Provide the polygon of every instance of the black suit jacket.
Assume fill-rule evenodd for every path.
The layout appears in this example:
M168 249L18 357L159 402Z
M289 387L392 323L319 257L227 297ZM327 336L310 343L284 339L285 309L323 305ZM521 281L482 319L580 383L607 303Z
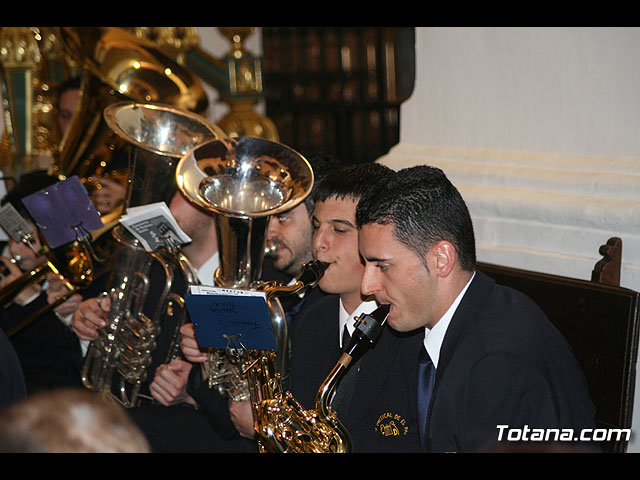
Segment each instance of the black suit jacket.
M79 341L73 332L56 317L54 313L50 312L39 317L34 322L15 332L9 339L17 354L21 364L27 389L30 394L40 390L61 387L81 387L80 370L81 355ZM12 304L0 313L0 326L6 333L22 326L26 320L41 309L48 305L46 292L42 292L36 299L24 306Z
M424 337L423 331L405 335L398 334L387 327L374 346L363 355L359 364L360 368L354 383L352 396L348 404L338 407L338 417L350 434L354 452L415 452L420 450L417 428L415 401L410 399L410 392L415 392L410 383L416 377L409 374L416 369L416 363L410 354L416 350L413 346L421 344ZM340 355L339 342L339 295L329 295L317 301L302 313L292 341L292 362L290 391L305 409L315 409L315 397L320 386L336 363Z
M13 404L26 398L27 392L19 359L13 347L4 333L0 329L0 411Z
M458 451L463 452L490 451L497 447L498 425L507 425L511 429L528 427L532 429L561 428L570 429L594 428L594 408L588 392L585 378L567 342L533 301L523 294L510 288L498 285L490 278L478 271L451 320L441 348L430 415L427 450L434 452ZM505 443L500 447L511 449L539 449L543 444L531 441L525 444ZM576 446L571 442L563 445L568 448ZM507 430L503 430L503 439L507 438ZM511 438L519 438L517 431Z

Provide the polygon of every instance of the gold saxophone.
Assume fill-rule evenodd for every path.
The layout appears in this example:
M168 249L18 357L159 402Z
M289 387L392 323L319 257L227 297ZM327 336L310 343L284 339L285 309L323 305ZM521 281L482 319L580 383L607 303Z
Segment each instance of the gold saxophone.
M351 437L329 404L339 383L353 360L359 358L379 337L389 312L389 305L382 305L370 314L364 314L356 319L355 331L338 361L318 390L315 403L315 410L305 410L289 391L283 391L277 375L273 375L268 356L264 355L259 360L248 372L250 384L262 387L258 391L252 392L252 405L254 417L254 426L257 433L259 450L264 453L348 453L352 451Z
M265 235L268 217L292 209L310 193L313 182L313 172L306 159L286 146L262 139L247 137L234 137L205 143L195 148L180 160L176 173L178 187L191 201L215 214L221 264L213 279L216 287L264 290L276 344L276 350L258 350L245 348L236 338L226 349L215 350L215 361L208 364L210 384L234 400L250 399L260 452L347 452L351 450L350 437L329 406L329 399L354 355L359 354L367 342L364 327L375 323L380 326L386 321L386 314L378 313L362 317L357 324L362 326L362 340L353 342L318 392L317 412L305 412L286 390L289 372L289 340L285 317L280 301L281 296L296 294L316 284L326 268L321 262L305 263L303 272L295 284L287 286L279 282L259 282L265 250Z

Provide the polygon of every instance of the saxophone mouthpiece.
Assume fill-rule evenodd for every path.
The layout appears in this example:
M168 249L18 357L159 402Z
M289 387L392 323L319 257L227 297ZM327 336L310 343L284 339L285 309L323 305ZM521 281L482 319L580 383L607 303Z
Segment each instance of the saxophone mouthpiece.
M381 305L375 310L370 314L376 321L382 325L385 323L389 313L390 309L390 305L388 304L384 304L382 305Z
M322 277L329 265L330 264L318 261L314 261L312 262L308 262L303 264L303 271L298 280L305 285L315 285Z
M382 331L390 310L390 304L381 305L369 314L362 314L356 319L354 332L349 343L343 351L353 357L357 354L361 353L363 349L372 345L377 341Z

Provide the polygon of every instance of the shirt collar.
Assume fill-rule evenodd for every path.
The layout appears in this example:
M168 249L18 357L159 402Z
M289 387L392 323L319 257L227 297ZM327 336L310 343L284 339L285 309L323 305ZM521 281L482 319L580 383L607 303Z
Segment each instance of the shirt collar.
M219 253L217 252L209 258L199 269L196 269L197 275L200 282L205 285L213 285L215 272L219 266Z
M425 334L424 345L435 367L437 368L441 346L446 332L450 322L459 304L475 275L475 271L472 276L465 286L445 313L432 329L425 328Z

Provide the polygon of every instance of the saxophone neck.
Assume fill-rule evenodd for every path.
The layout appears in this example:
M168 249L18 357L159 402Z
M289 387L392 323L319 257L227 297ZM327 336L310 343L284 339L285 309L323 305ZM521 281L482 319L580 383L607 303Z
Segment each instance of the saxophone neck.
M329 403L337 386L354 359L358 358L372 345L376 342L380 335L387 318L390 309L389 305L382 305L369 314L363 314L357 318L354 332L349 342L344 348L343 352L338 361L319 389L316 396L316 409L321 412L323 417L328 418L331 414L329 410Z
M336 364L321 385L316 395L316 410L322 414L325 418L329 416L329 403L340 381L344 375L350 364L353 359L353 357L347 353L343 353Z
M259 287L266 292L269 298L276 297L280 297L288 295L299 294L315 286L322 277L329 264L318 261L313 261L302 264L302 272L298 277L295 282L290 285L285 285L281 282L277 281L271 281L265 283Z
M329 405L335 391L353 358L347 353L343 353L340 358L319 389L316 396L316 400L315 409L319 417L332 427L335 433L330 444L332 453L349 453L352 449L350 434L339 420L335 411L331 409Z

